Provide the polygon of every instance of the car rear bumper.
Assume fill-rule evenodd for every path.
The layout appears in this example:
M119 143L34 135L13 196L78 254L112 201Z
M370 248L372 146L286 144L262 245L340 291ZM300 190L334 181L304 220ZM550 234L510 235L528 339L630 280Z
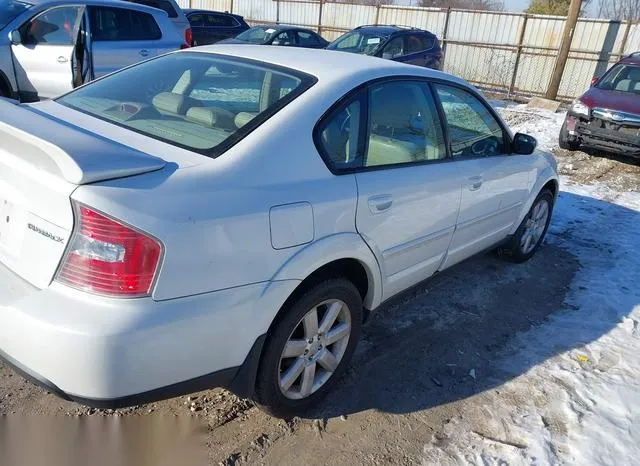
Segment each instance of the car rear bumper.
M38 290L23 282L0 264L0 357L35 381L62 397L100 408L129 406L219 386L230 388L244 396L251 396L252 381L266 331L277 311L298 282L290 281L263 283L189 297L164 301L154 301L150 298L119 300L94 296L54 283L46 290Z
M599 125L593 124L593 120L589 121L572 115L568 115L566 120L569 136L579 140L586 146L623 154L631 156L640 156L640 128L622 128L616 129L601 127Z

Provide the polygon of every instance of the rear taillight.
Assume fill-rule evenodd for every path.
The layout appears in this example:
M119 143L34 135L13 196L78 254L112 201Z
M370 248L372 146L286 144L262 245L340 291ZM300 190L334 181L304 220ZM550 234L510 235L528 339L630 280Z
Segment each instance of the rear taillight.
M186 48L192 46L193 42L193 37L192 30L191 28L187 28L185 31L185 37L186 47L184 46L181 48Z
M146 234L118 222L83 205L75 204L76 225L57 275L57 280L70 286L94 293L117 297L136 297L149 295L164 248L160 242Z

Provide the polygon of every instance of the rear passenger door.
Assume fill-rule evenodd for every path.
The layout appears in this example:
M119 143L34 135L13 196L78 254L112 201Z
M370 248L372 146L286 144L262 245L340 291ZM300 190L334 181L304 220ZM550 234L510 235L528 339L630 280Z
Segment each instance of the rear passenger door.
M454 165L448 159L444 135L440 122L435 100L427 83L410 80L395 80L374 84L336 111L320 125L317 139L323 148L324 158L336 173L355 173L358 190L356 225L358 231L374 252L382 265L385 299L390 296L432 275L442 263L455 227L461 192L461 179Z
M90 28L94 74L96 78L157 55L158 51L158 43L162 38L162 31L151 14L139 11L114 7L96 6L89 6Z

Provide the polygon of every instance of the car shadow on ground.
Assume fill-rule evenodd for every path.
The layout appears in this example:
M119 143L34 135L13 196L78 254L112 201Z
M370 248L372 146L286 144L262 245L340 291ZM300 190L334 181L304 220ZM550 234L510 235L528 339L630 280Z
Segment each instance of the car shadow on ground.
M601 158L608 159L622 163L630 165L640 165L640 157L634 157L619 153L610 152L600 149L590 148L581 146L579 150L591 156Z
M578 258L572 251L571 244L582 244L602 256L602 267L611 267L606 245L593 244L592 234L582 235L591 224L570 215L574 205L578 205L583 219L593 213L595 222L614 214L621 214L636 224L640 221L640 213L611 203L563 192L558 204L563 203L562 212L556 212L545 244L530 261L524 264L512 264L492 253L471 259L448 270L402 294L381 307L364 328L358 349L347 373L319 409L309 414L313 417L328 418L360 412L369 409L392 413L411 413L459 400L500 386L553 356L596 340L613 328L630 309L621 309L598 322L553 343L548 349L524 355L506 351L515 336L545 324L551 316L566 312L583 312L566 300L574 278L581 268ZM593 317L587 310L584 319Z

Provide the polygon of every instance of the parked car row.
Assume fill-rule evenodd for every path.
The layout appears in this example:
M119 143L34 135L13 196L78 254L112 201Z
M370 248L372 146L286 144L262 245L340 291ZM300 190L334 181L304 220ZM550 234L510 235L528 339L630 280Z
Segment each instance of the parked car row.
M60 95L84 83L143 60L188 46L191 42L191 28L183 13L172 0L133 0L129 2L114 0L29 0L29 3L15 0L8 0L0 6L0 96L14 98L27 102ZM154 6L164 6L160 10Z
M0 5L0 97L9 97L29 102L60 95L82 84L119 69L164 53L182 48L219 43L251 44L311 48L320 48L369 55L437 69L441 67L442 52L438 39L428 31L397 26L361 26L330 43L314 31L302 27L283 25L266 25L249 27L242 16L214 11L191 9L182 10L173 0L7 0Z

